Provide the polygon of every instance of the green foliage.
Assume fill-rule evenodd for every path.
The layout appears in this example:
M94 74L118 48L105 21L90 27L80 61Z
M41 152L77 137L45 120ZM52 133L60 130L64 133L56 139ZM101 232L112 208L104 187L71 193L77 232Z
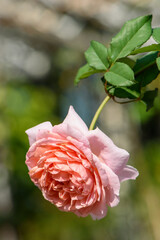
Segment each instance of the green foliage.
M156 79L159 73L159 71L156 64L152 65L147 68L143 71L139 73L136 77L136 81L140 84L141 87L145 87L146 86L154 80Z
M130 53L131 55L135 55L141 53L149 52L156 51L160 51L160 44L152 44L152 45L140 48L141 49L137 49Z
M160 28L157 28L153 29L153 34L152 35L154 39L157 43L160 43Z
M158 56L158 52L154 52L156 53L150 53L142 57L137 60L135 65L133 69L135 73L135 75L139 74L141 72L146 70L144 69L146 69L150 66L154 65L156 61L156 59Z
M159 56L156 60L157 66L160 71L160 58Z
M158 90L156 87L156 89L151 91L147 91L145 92L143 97L142 100L146 105L147 107L147 112L150 108L154 107L153 106L155 98L158 94Z
M114 62L118 59L124 57L128 55L137 47L139 47L148 40L151 35L152 32L151 25L152 16L150 15L147 16L139 17L135 19L129 21L125 23L120 32L113 38L111 42L110 47L108 50L109 55L112 62Z
M117 62L121 62L126 64L131 68L133 69L134 65L135 67L136 62L132 59L128 57L123 57L125 58L118 59Z
M157 95L157 90L151 91L146 91L146 86L156 79L160 71L160 59L159 55L160 47L160 27L152 30L151 23L152 18L151 14L146 16L143 16L127 21L123 26L119 33L112 39L110 44L108 48L96 41L91 41L90 47L88 49L85 53L87 64L78 70L75 80L75 85L83 78L85 78L99 72L103 73L105 75L101 78L104 85L105 90L110 96L115 101L115 97L120 98L127 99L126 102L130 99L134 101L140 101L145 102L148 111L153 105L154 100ZM145 47L141 47L152 35L158 44L153 44ZM131 55L136 55L141 54L136 58Z
M109 67L109 63L107 59L108 55L107 48L102 44L96 41L91 41L90 46L86 52L85 51L85 56L88 63L90 67L91 67L97 70L105 70Z
M133 84L132 86L128 87L113 87L115 88L108 87L107 89L110 95L120 98L136 99L140 97L140 93L139 84Z
M105 73L104 78L105 76L106 81L113 85L114 86L120 86L124 87L125 86L129 86L133 85L134 81L134 73L130 67L126 64L118 62L111 67L109 72Z
M89 77L89 76L99 72L101 71L94 69L89 66L89 64L85 64L87 65L82 66L78 71L74 82L76 86L78 84L80 80L85 78Z

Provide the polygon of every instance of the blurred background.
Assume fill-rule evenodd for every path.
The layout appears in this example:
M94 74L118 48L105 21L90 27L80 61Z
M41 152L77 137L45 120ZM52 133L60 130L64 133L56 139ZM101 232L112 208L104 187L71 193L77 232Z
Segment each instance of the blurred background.
M60 212L55 206L43 199L42 194L29 179L28 172L25 162L25 155L28 149L28 141L25 130L44 121L51 121L53 125L58 124L64 119L70 105L72 105L88 126L97 108L105 96L102 83L97 76L81 81L78 87L74 87L73 82L77 69L86 62L82 53L88 48L90 40L96 40L107 45L111 39L119 30L125 21L138 16L153 13L153 27L160 26L160 0L101 0L97 1L91 0L0 0L0 240L90 240L160 240L160 234L160 131L160 98L156 99L154 108L146 113L144 104L136 103L121 106L110 101L103 111L97 125L120 147L124 148L130 152L131 156L129 163L138 169L140 174L136 181L130 181L121 185L121 200L118 206L109 210L107 217L99 221L93 221L91 217L79 218L71 213ZM157 78L150 87L160 87L160 82Z

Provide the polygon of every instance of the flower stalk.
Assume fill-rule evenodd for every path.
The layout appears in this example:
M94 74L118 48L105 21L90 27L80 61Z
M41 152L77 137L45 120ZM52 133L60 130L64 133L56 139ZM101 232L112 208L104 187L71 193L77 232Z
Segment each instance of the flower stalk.
M103 101L97 110L90 125L89 130L93 130L96 122L102 110L107 102L109 101L110 97L111 96L107 96Z

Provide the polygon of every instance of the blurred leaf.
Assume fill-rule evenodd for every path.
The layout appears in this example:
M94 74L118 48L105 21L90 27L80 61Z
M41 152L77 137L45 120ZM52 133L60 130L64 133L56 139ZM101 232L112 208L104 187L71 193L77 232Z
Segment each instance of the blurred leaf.
M81 79L87 78L88 77L96 73L100 72L101 71L92 68L87 64L83 66L78 70L76 77L74 81L75 85L77 85Z
M105 76L106 81L110 83L111 85L116 86L130 86L134 84L134 73L130 67L126 64L118 62L111 67L111 68L109 72L105 73L104 78Z
M155 41L159 43L160 43L160 28L154 28L153 30L153 34L152 35Z
M157 66L160 71L160 58L159 56L156 60Z
M159 175L160 169L160 157L159 159L160 153L160 141L156 139L156 141L153 140L148 142L148 144L145 144L145 146L144 150L146 162L148 166L148 169L151 175L152 179L153 182L154 180L154 183L159 184L158 188L159 190L160 182L160 173ZM153 131L155 129L151 129L154 127L152 126L149 130L149 131ZM153 118L151 121L152 121L155 119ZM152 158L152 162L151 160Z
M137 84L135 84L130 87L117 87L109 89L108 90L109 94L112 94L110 95L115 96L119 98L124 98L135 99L139 97L140 96L140 92L139 85Z
M141 84L139 85L142 87L144 87L150 83L157 78L157 77L159 73L159 71L156 64L155 64L151 66L150 66L143 71L139 73L136 77L136 81Z
M98 70L105 70L109 67L109 63L107 59L108 55L107 48L102 44L96 41L91 41L90 46L86 52L85 51L85 56L88 63L90 67L91 67Z
M158 89L156 88L155 90L147 91L145 92L143 97L142 100L146 105L147 107L146 111L147 109L147 111L153 107L154 101L156 97L158 94Z
M149 16L142 16L131 20L126 22L120 31L112 40L109 48L108 51L110 59L114 62L118 59L124 57L128 55L137 47L139 47L144 43L150 38L152 32L151 25L152 15L147 15Z
M149 52L154 51L160 51L160 44L152 44L152 45L137 49L131 52L130 55L135 55L141 53Z

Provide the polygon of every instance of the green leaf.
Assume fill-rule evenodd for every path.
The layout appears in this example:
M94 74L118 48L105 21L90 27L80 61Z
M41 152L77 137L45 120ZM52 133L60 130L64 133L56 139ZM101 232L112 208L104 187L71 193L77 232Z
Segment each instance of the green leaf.
M160 28L154 28L153 30L153 34L152 35L154 39L157 43L160 43Z
M142 87L144 87L150 83L157 78L158 74L159 74L159 70L158 69L156 63L155 64L150 66L136 76L136 81L141 84L139 85Z
M85 56L88 63L90 67L94 68L98 70L107 70L108 66L109 68L108 56L108 52L106 47L102 44L96 41L91 41L90 46L86 52L85 51Z
M135 73L135 75L137 75L143 71L145 71L146 68L151 66L155 64L156 60L156 59L158 56L158 52L153 52L155 53L150 53L139 59L137 61L133 69Z
M154 101L156 97L158 94L158 89L156 88L155 90L147 91L145 92L143 97L142 100L146 105L147 107L146 111L147 110L148 112L149 109L153 107Z
M106 72L104 76L107 82L114 86L130 86L134 84L135 83L134 78L134 73L130 67L126 64L118 62L111 67L111 68L109 72Z
M136 62L132 59L128 57L123 57L125 58L118 59L117 62L121 62L126 64L131 68L133 69L134 65L135 67Z
M130 55L135 55L141 53L149 52L154 51L160 51L160 44L152 44L152 45L137 49L131 52Z
M98 73L101 71L92 68L87 64L83 66L78 70L78 71L74 81L74 84L77 85L81 79L87 78L88 77L96 73Z
M140 97L140 90L137 84L134 85L130 87L117 87L108 89L109 94L113 95L111 96L117 96L115 97L122 98L135 99L139 97Z
M151 15L147 15L149 16L144 16L136 18L126 22L118 34L113 38L111 42L110 47L108 50L109 58L112 62L114 62L118 59L126 56L130 54L135 48L139 47L149 39L152 33L151 23L152 17Z
M160 72L160 58L159 56L156 60L157 65Z

